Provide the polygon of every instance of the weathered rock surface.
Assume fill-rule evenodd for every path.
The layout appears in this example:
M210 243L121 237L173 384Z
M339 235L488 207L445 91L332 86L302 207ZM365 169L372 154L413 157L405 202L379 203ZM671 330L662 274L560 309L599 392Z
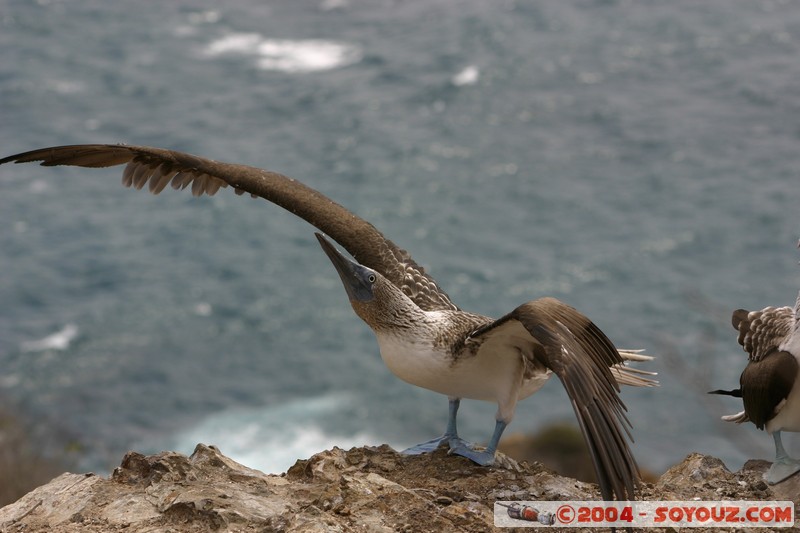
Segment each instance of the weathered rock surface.
M494 500L577 500L600 499L596 486L557 475L539 464L506 462L505 467L480 468L462 457L448 456L444 450L421 456L402 456L386 446L354 448L348 451L335 448L297 462L285 475L268 475L238 464L213 447L199 445L190 457L169 451L147 457L131 451L109 478L88 474L64 474L0 510L1 532L199 532L214 531L269 532L273 531L316 532L494 531L492 509ZM732 473L718 459L694 453L664 474L655 484L643 484L640 499L676 500L699 499L785 500L800 501L800 477L770 488L761 477L769 463L751 460L740 472ZM692 531L725 531L718 528Z

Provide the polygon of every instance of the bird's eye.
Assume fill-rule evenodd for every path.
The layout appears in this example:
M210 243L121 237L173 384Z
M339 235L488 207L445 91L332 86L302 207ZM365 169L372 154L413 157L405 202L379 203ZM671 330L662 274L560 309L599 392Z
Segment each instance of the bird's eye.
M374 274L370 274L368 278L369 283L374 283L376 280L376 276Z

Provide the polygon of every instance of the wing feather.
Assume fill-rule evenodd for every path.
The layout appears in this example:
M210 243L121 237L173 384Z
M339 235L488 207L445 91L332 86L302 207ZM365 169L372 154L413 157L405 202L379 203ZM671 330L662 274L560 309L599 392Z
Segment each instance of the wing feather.
M612 370L622 364L623 358L608 337L589 319L573 308L553 298L543 298L523 304L507 315L475 331L469 338L478 340L492 335L493 331L509 321L519 321L528 332L535 349L530 350L531 356L537 360L530 364L542 364L558 376L568 395L591 456L603 499L634 500L634 490L639 478L639 470L628 444L632 439L625 406L619 397L619 387Z
M291 211L331 237L347 250L360 263L378 271L400 288L423 310L457 310L448 296L410 255L385 237L372 225L321 193L293 179L278 173L243 165L220 162L177 151L141 146L95 144L52 147L35 150L0 159L0 164L11 162L18 163L40 161L43 166L67 165L96 168L127 164L123 174L123 185L141 190L148 182L150 191L157 194L165 188L169 181L176 190L190 187L193 195L214 194L222 187L232 186L237 194L249 193L254 197L260 197Z
M794 322L794 312L792 308L786 307L768 307L761 310L749 312L743 309L739 309L733 312L732 319L732 326L738 330L738 342L748 354L750 361L760 361L770 353L778 349L792 330Z

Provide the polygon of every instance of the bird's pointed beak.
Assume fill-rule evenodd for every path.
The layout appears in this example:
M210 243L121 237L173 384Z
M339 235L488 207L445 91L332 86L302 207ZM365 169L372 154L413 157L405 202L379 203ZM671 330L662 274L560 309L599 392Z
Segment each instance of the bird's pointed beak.
M350 260L337 250L324 236L319 233L314 233L322 248L333 264L339 275L350 300L357 301L368 301L373 299L372 286L376 279L376 274L370 269Z

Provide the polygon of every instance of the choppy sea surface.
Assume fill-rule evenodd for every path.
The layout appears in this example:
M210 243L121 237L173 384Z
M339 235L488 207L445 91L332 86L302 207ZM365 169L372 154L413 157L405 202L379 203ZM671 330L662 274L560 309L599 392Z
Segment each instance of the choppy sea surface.
M43 146L95 142L155 145L276 170L316 187L371 222L412 254L462 308L498 317L531 298L554 295L587 313L619 347L648 349L663 385L657 390L624 390L641 465L658 472L693 451L715 454L737 469L748 457L772 458L771 439L751 426L725 425L718 416L740 410L739 400L705 395L712 388L735 388L746 359L729 321L733 309L793 304L800 279L800 4L774 0L649 1L361 0L110 2L99 0L0 0L0 154L7 155ZM399 448L439 435L446 421L446 398L399 381L382 364L372 332L352 313L338 279L306 223L270 204L222 192L211 199L170 191L156 197L120 187L121 169L49 169L30 165L0 166L0 398L45 429L78 442L80 467L108 472L127 449L191 451L198 441L215 445L250 466L275 473L325 446L388 443ZM556 379L520 406L508 433L535 431L548 423L575 420L566 395ZM486 442L492 430L495 405L464 401L459 429L470 440ZM788 436L789 451L800 452L800 436Z

